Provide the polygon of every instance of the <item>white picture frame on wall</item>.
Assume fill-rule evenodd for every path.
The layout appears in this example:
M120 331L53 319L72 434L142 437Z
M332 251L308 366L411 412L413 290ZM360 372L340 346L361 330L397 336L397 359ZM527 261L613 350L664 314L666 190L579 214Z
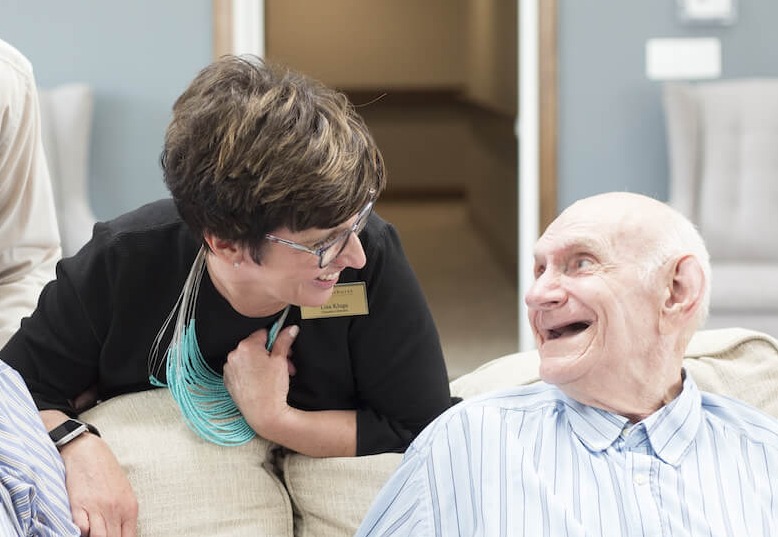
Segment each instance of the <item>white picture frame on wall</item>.
M735 23L737 19L737 0L677 0L678 17L682 22L687 24L708 25L730 25Z

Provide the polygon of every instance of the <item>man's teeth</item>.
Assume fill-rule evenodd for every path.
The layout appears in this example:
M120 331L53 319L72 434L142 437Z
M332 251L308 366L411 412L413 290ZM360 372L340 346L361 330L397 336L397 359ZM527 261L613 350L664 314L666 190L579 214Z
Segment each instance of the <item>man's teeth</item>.
M336 273L319 276L317 279L325 281L329 281L337 279L339 276L339 272L336 272Z

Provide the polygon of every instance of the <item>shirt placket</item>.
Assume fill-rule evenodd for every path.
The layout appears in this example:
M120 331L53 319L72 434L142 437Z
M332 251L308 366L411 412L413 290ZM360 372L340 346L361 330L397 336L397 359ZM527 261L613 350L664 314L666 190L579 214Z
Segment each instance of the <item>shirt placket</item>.
M655 493L658 489L657 476L654 470L656 461L656 457L651 448L642 425L631 427L627 425L624 429L617 440L618 448L622 453L624 458L624 496L623 506L630 536L655 537L662 537L662 529L658 498Z

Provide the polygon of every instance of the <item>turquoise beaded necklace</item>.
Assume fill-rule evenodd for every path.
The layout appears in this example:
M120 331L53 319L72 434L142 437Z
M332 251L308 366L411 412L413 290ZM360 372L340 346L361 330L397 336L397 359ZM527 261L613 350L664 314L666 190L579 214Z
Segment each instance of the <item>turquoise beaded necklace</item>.
M223 377L211 368L202 355L197 341L194 316L200 285L205 268L206 249L203 245L197 255L176 303L158 332L149 355L150 381L155 386L168 387L188 426L203 439L222 446L236 446L250 441L256 434L243 417L224 385ZM166 360L161 360L160 343L175 316L174 331L165 355ZM289 310L289 305L270 330L271 335L277 334ZM167 384L160 381L157 376L165 362Z

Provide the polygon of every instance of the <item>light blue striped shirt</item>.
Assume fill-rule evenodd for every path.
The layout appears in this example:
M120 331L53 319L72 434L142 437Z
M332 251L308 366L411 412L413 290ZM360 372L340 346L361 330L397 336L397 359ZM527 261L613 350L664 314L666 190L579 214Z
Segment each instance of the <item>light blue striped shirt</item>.
M626 418L578 403L545 382L489 394L457 404L426 428L409 449L399 469L380 492L356 535L361 536L443 536L612 537L675 536L778 537L778 421L744 404L725 397L700 392L689 375L679 397L638 424L630 424Z
M3 535L17 535L49 537L79 536L80 532L72 521L70 507L65 487L64 465L46 431L26 386L20 376L4 362L0 362L0 510L5 511L0 529L4 529ZM7 533L9 523L16 533Z

